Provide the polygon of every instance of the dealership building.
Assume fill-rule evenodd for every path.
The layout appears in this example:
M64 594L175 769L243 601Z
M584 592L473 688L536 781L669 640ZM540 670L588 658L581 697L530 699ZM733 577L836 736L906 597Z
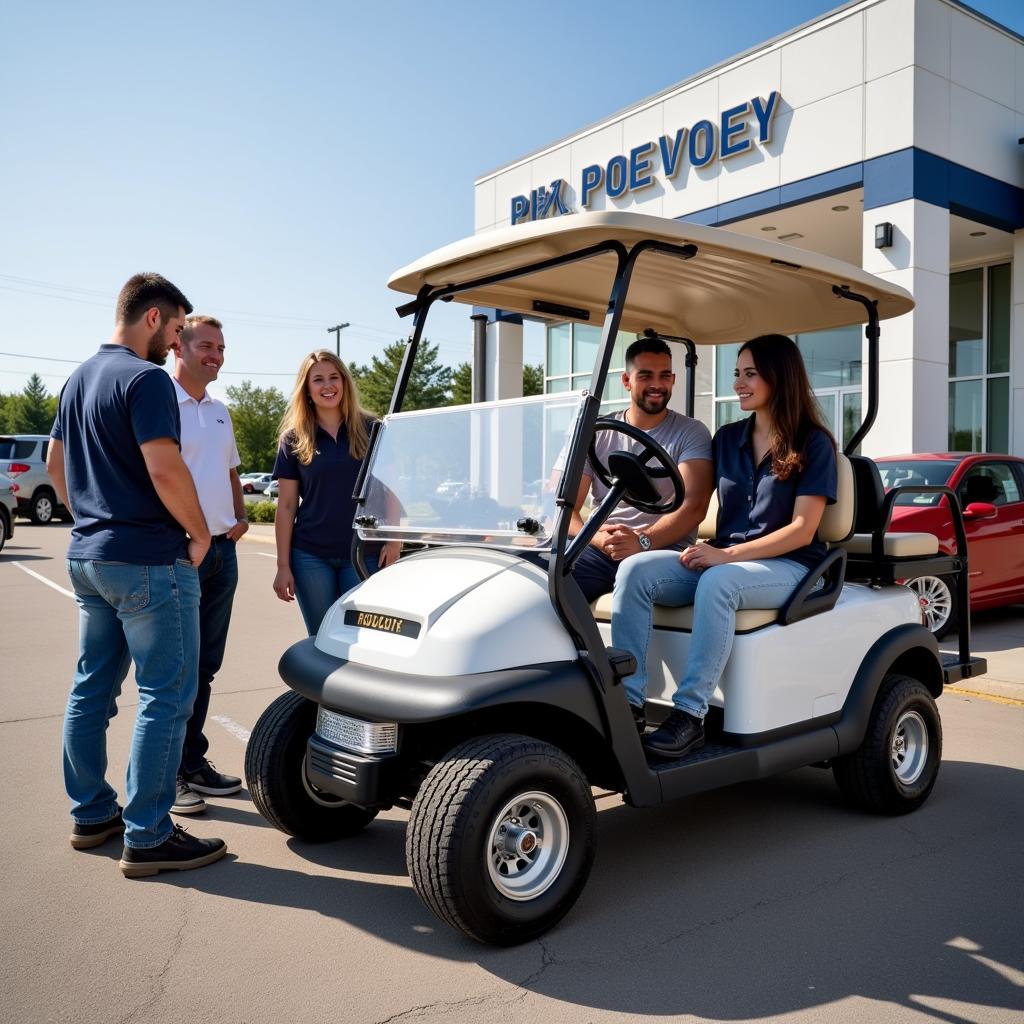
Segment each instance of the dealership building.
M627 210L714 226L838 257L909 290L916 300L914 312L882 324L879 416L863 447L867 455L950 450L1024 452L1024 38L954 0L857 0L481 177L474 183L476 233L589 210ZM797 336L819 401L838 438L848 438L861 420L863 329L851 328ZM546 392L587 387L601 330L592 324L547 322L525 329L544 331ZM482 310L489 316L483 378L486 398L507 397L521 392L524 320L498 310ZM737 346L700 346L695 413L713 429L739 415L731 384ZM626 404L618 374L611 374L604 399L609 408ZM683 408L681 357L674 406ZM620 359L631 336L621 338L615 356Z

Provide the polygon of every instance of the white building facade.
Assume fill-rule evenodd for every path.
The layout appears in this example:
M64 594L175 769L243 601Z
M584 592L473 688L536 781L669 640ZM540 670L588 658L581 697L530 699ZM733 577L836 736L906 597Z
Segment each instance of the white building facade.
M863 447L868 455L954 450L1024 453L1024 92L1024 38L953 0L858 0L478 179L475 184L476 232L583 210L622 209L719 226L839 257L906 287L917 300L914 312L882 325L879 416ZM798 337L819 400L839 439L847 439L860 421L863 330L853 329ZM546 326L545 389L574 390L588 383L599 331L594 326L563 324ZM731 387L736 346L700 347L696 413L713 429L739 415ZM521 388L522 320L488 310L487 397L513 396ZM618 380L609 380L608 406L625 402ZM673 406L682 408L682 367Z

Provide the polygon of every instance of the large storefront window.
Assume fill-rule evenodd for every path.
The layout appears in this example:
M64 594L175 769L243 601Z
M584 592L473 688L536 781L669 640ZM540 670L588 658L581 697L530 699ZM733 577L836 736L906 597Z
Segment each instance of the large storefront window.
M1011 264L993 265L950 274L949 357L949 420L948 443L951 451L1008 452L1010 416L1010 304Z
M547 326L546 342L545 394L579 390L588 387L600 344L601 328L584 324L565 323ZM624 369L626 348L638 337L634 334L619 332L614 348L602 401L602 412L613 411L628 406L628 397L620 379Z
M861 424L861 341L864 330L858 326L845 328L796 335L795 339L803 357L814 392L825 421L841 445L845 445ZM744 417L733 391L734 368L741 344L716 346L715 353L715 429Z

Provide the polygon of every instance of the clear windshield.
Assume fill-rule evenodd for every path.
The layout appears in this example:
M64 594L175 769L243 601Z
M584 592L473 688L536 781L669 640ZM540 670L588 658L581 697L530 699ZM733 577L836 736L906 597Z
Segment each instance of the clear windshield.
M877 462L883 485L886 490L899 486L929 485L944 486L959 463L955 461L923 460L895 461ZM935 494L919 494L907 493L896 498L896 506L935 507L943 496Z
M565 450L582 407L583 393L568 393L395 414L384 418L368 474L365 503L357 512L356 526L363 540L415 540L433 543L480 543L507 549L538 549L551 547L556 495L562 472L560 457Z

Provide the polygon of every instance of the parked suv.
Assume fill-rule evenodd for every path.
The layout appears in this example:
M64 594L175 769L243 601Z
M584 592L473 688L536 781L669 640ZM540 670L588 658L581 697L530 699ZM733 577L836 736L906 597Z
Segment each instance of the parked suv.
M17 434L13 435L0 435L0 473L4 473L18 484L17 503L18 514L31 520L37 524L48 524L54 517L70 518L70 513L58 500L51 480L46 470L46 456L49 438L44 435Z

